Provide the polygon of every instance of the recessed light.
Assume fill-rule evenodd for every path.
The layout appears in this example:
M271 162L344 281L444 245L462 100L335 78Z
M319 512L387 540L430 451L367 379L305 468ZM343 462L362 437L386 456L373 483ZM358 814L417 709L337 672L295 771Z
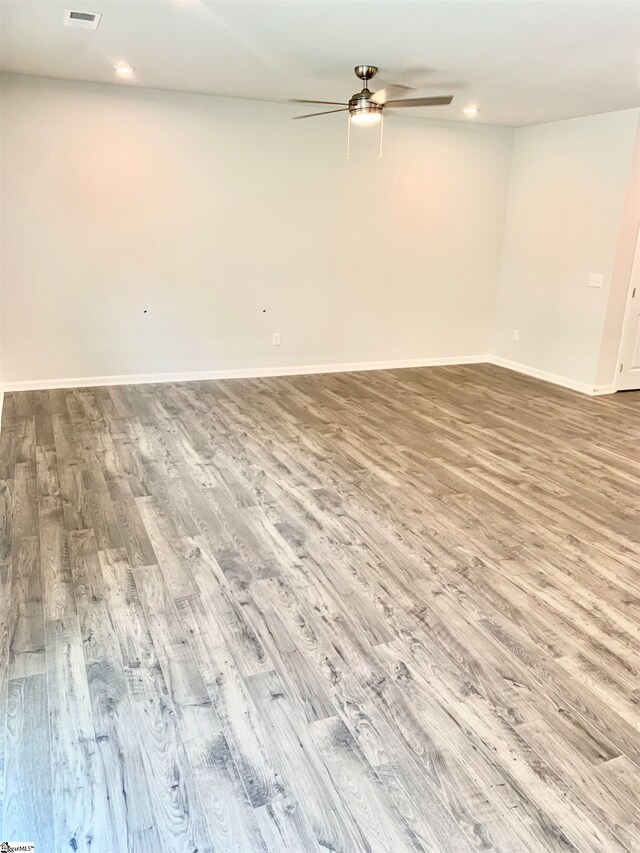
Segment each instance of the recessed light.
M124 77L128 77L133 74L134 68L130 66L123 64L115 66L115 70L118 75Z
M463 113L468 117L476 117L478 113L478 107L475 105L469 105L463 108Z

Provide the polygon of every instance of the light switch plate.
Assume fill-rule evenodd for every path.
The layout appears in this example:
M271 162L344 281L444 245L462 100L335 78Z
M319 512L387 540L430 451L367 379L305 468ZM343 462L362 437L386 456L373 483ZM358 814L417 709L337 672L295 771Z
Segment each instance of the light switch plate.
M591 287L601 288L603 285L604 278L603 274L592 273L589 275L588 286Z

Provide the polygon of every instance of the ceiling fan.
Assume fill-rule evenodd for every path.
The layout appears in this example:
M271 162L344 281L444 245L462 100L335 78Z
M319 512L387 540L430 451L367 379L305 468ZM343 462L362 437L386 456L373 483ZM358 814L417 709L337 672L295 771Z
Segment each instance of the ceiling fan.
M399 85L389 85L382 89L373 92L368 89L368 82L377 74L378 68L372 65L359 65L354 68L354 73L364 83L361 91L352 95L348 102L319 101L300 99L291 99L289 103L326 105L337 106L341 108L298 116L293 119L303 119L316 116L348 111L351 122L363 124L372 124L380 121L385 107L396 109L396 108L449 105L452 101L454 96L445 96L410 98L399 98L396 96L412 91L411 87Z

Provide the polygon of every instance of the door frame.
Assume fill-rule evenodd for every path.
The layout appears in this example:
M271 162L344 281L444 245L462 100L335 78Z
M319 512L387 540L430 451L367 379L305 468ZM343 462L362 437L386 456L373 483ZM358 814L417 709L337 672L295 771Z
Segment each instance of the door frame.
M620 391L619 385L620 381L623 350L627 329L632 313L632 306L634 285L634 281L637 273L640 280L640 229L636 236L636 243L629 281L624 314L622 323L616 363L614 386L616 391ZM640 284L635 286L640 290Z

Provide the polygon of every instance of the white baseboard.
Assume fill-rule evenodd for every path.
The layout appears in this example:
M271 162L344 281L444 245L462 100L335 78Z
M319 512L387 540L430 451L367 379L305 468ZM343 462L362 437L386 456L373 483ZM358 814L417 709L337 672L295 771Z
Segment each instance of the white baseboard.
M489 363L512 370L516 372L564 387L591 396L597 396L616 392L614 385L597 387L568 378L496 356L491 355L487 357Z
M492 355L458 356L383 361L237 369L151 374L131 374L91 377L81 377L61 379L29 380L4 383L0 388L0 424L4 393L23 391L119 385L130 385L242 378L251 378L381 370L405 368L488 363L564 387L591 396L610 394L616 390L614 385L594 387L565 377Z
M67 388L147 384L225 379L271 377L310 374L369 371L413 367L440 366L485 363L491 359L488 355L477 356L457 356L386 361L272 367L152 374L131 374L91 377L79 377L62 379L28 380L4 383L1 387L1 392L8 393L18 391L45 390Z

